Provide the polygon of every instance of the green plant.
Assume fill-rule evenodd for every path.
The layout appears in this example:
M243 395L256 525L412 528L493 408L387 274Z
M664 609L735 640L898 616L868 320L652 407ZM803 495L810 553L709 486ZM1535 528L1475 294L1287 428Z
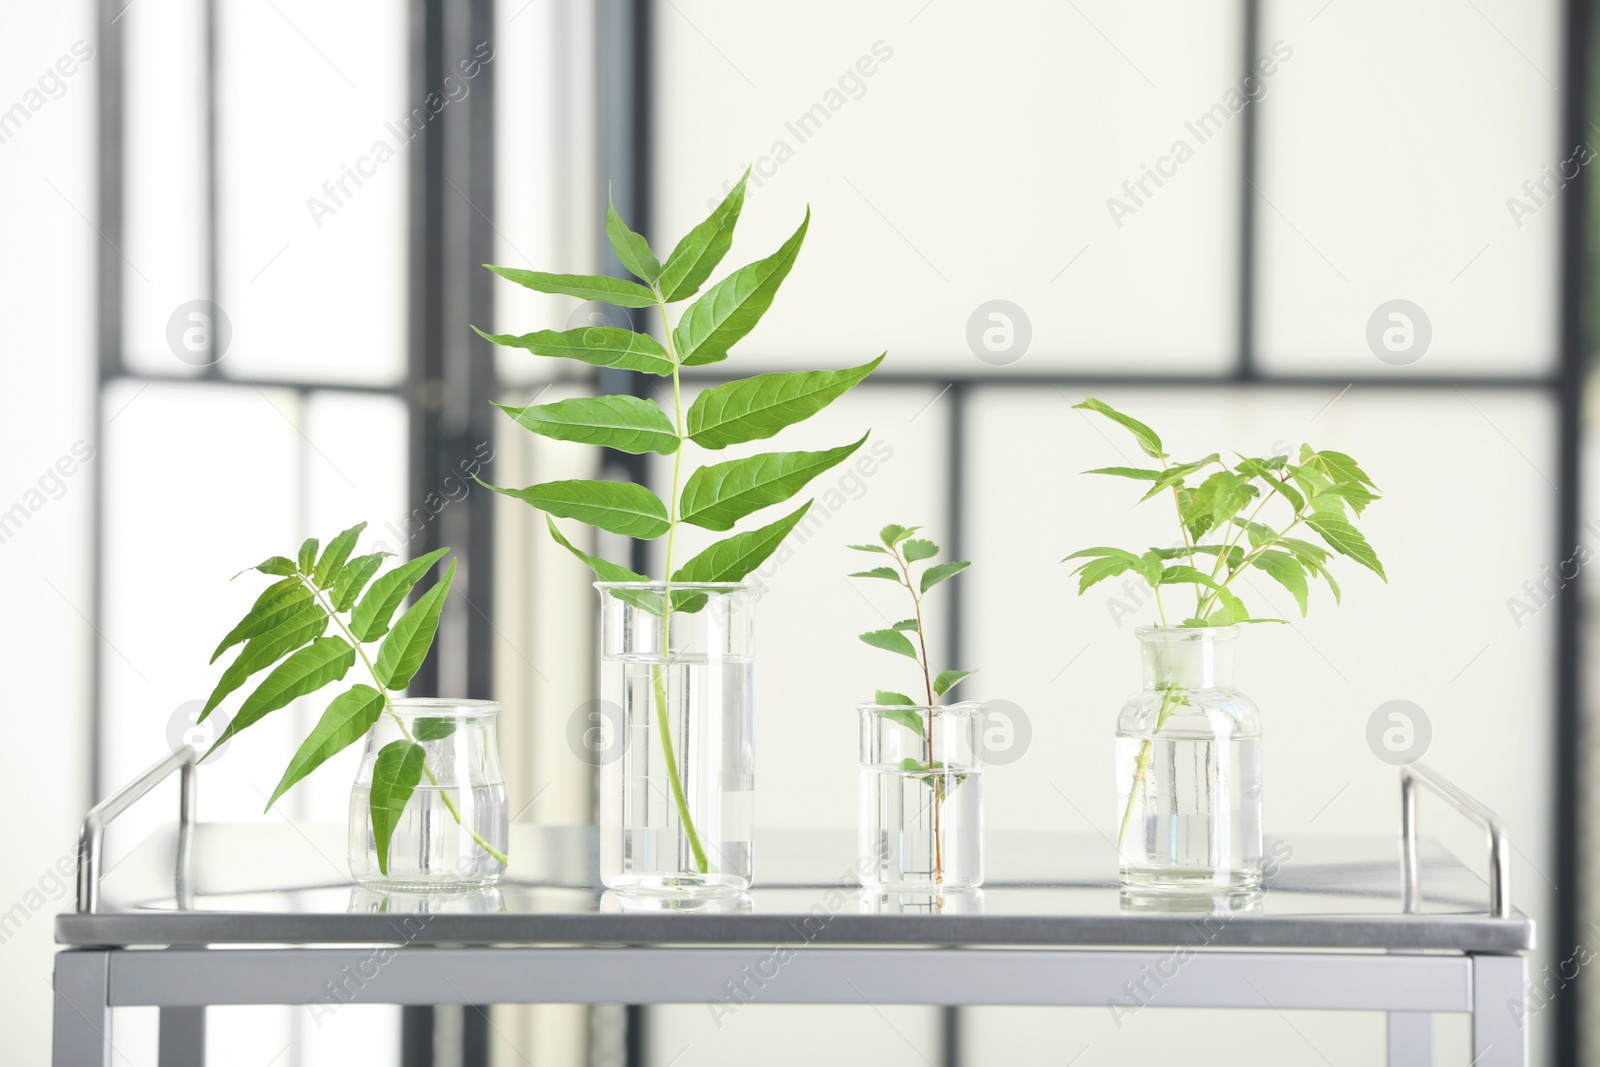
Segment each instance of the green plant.
M407 688L432 644L455 571L454 560L443 577L396 620L393 615L417 584L450 549L442 548L377 575L388 552L351 556L365 522L337 534L318 554L319 540L307 538L295 559L276 555L249 569L280 578L261 593L248 613L224 637L210 658L213 663L234 645L242 645L206 702L198 721L203 722L225 699L261 671L272 668L243 702L206 757L235 735L297 699L343 679L359 657L372 684L358 683L334 698L290 762L267 804L267 811L290 788L331 757L363 737L385 712L393 718L404 737L381 749L374 772L370 808L380 872L387 874L389 844L401 813L424 774L437 785L418 742L446 737L454 725L446 720L421 720L414 736L393 709L391 695ZM472 831L473 840L503 864L507 857ZM462 817L447 792L440 797L459 825ZM331 623L340 633L324 636ZM379 642L375 655L366 646Z
M923 738L924 759L904 758L898 769L915 775L933 791L935 882L943 882L942 810L948 791L960 785L966 776L956 775L952 783L944 762L934 759L933 721L942 698L973 671L950 669L934 674L928 652L923 599L930 590L971 566L969 560L930 564L914 575L912 565L936 558L941 549L933 541L912 536L921 528L888 524L879 533L880 544L857 544L848 546L858 551L890 556L893 564L853 573L850 577L890 580L907 590L914 614L888 628L861 633L861 642L912 659L919 667L925 704L897 691L878 690L875 695L879 715L906 727Z
M1150 547L1143 552L1100 546L1075 552L1064 559L1087 559L1075 569L1081 595L1100 581L1131 571L1144 579L1154 592L1159 625L1170 625L1160 593L1170 586L1193 586L1195 611L1177 624L1183 627L1211 627L1287 620L1252 616L1235 589L1235 581L1256 569L1285 588L1306 615L1311 577L1325 579L1337 603L1342 593L1328 566L1334 554L1346 556L1388 581L1380 560L1352 519L1378 498L1375 485L1354 459L1341 452L1300 446L1296 463L1286 453L1258 458L1241 456L1230 466L1215 452L1193 461L1172 463L1158 435L1148 426L1091 397L1074 407L1103 415L1130 431L1144 454L1159 464L1157 468L1109 467L1087 472L1151 483L1140 502L1168 493L1175 504L1180 542L1176 547ZM1154 737L1184 697L1175 686L1164 694L1152 735L1141 747L1119 837L1119 847L1128 833L1138 787L1148 767ZM1266 506L1276 501L1285 517L1270 525L1260 521ZM1301 527L1316 534L1326 547L1289 535Z
M847 370L763 374L705 389L688 405L684 405L681 370L720 362L759 321L795 262L811 215L773 255L729 273L686 308L673 325L667 306L695 296L729 249L745 195L748 171L727 197L677 244L664 261L608 206L605 229L618 259L640 281L489 266L490 271L533 290L659 312L662 341L642 331L606 326L513 335L478 333L495 344L518 347L540 355L669 378L672 386L670 411L643 396L619 395L573 398L550 404L501 408L524 428L549 438L593 444L633 454L654 453L672 457L671 490L666 502L640 483L565 479L516 489L489 486L544 511L552 537L608 582L647 582L646 576L577 549L556 527L554 517L568 518L621 535L649 541L665 537L664 596L642 589L618 593L662 617L662 663L651 664L655 708L671 794L698 870L706 874L711 867L684 795L671 739L664 672L674 612L697 612L707 599L693 590L671 590L672 584L737 583L761 565L804 517L810 501L771 524L717 541L679 565L677 537L683 524L723 533L757 511L789 500L812 479L850 457L868 438L820 452L772 452L701 466L684 478L687 445L714 451L767 438L821 410L877 369L884 357Z

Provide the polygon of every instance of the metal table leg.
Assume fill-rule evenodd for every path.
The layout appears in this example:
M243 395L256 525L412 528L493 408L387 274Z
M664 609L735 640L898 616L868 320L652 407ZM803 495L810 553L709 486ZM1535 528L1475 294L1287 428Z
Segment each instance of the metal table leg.
M57 953L54 977L53 1067L109 1067L111 1060L109 989L109 952L102 950L70 950Z
M1526 1067L1529 1061L1528 1033L1511 1009L1513 1003L1522 1004L1526 988L1527 960L1520 956L1480 956L1471 957L1473 966L1472 1017L1473 1067Z
M160 1009L158 1067L205 1067L206 1020L204 1007L168 1007Z
M1424 1013L1412 1013L1392 1012L1387 1014L1387 1067L1433 1067L1433 1015Z

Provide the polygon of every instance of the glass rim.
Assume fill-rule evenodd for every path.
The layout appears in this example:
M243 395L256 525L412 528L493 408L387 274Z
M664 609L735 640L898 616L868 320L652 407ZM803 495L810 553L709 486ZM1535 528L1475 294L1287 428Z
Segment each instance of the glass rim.
M759 582L676 582L647 580L618 582L598 581L592 583L595 588L602 591L618 590L645 591L686 590L699 592L722 593L749 592L766 593L767 587Z
M501 703L495 700L470 698L414 697L390 698L388 706L397 714L409 717L462 718L478 718L499 714Z
M899 704L886 704L867 702L856 704L857 710L863 712L880 712L886 710L932 711L936 713L951 712L969 713L986 709L988 701L969 700L937 705L915 704L911 705Z
M1149 625L1136 627L1134 633L1141 640L1151 639L1172 640L1196 640L1203 637L1209 637L1215 639L1233 639L1238 637L1242 631L1242 624L1231 624L1226 626L1206 627L1161 626Z

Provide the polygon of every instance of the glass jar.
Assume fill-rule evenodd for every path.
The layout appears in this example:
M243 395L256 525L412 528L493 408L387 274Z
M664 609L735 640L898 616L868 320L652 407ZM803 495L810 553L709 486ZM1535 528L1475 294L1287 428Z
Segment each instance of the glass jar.
M1233 656L1238 626L1211 628L1141 628L1136 631L1141 647L1143 686L1124 706L1117 721L1116 764L1121 881L1124 887L1157 891L1253 889L1261 883L1262 855L1261 723L1257 707L1233 686Z
M430 698L394 698L366 736L362 758L351 794L348 857L352 875L358 883L416 889L446 889L495 884L504 872L509 828L508 800L498 752L497 719L500 705L495 701ZM399 815L390 841L387 875L380 870L370 811L370 798L375 765L384 746L397 742L420 744L424 753L422 777Z
M979 761L985 706L974 701L934 707L869 704L860 705L860 747L858 841L858 869L863 887L929 890L979 887L983 880L983 770Z
M601 583L600 653L601 695L605 714L622 737L609 743L600 771L600 870L606 887L624 892L702 894L741 893L753 878L753 669L754 609L765 588L755 584Z

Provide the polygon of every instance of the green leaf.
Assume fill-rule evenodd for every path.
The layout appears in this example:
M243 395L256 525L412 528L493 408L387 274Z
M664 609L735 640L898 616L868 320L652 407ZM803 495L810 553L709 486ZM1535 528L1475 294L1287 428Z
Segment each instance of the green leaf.
M875 703L879 705L893 705L916 706L916 702L908 696L893 691L877 690L875 694Z
M815 477L840 463L861 447L870 435L869 431L854 443L819 452L768 453L706 466L694 471L683 488L680 504L680 516L683 521L710 530L723 531L731 529L741 519L754 512L789 499Z
M1352 559L1371 570L1387 581L1382 565L1369 543L1355 526L1343 519L1329 517L1313 516L1306 521L1334 550Z
M452 560L444 576L398 619L380 647L374 670L379 682L390 691L403 691L419 668L435 637L441 612L456 569L456 561Z
M1215 556L1221 559L1230 572L1243 563L1246 553L1240 545L1214 545L1196 545L1190 550L1197 554ZM1252 548L1257 546L1254 530L1251 531ZM1261 524L1250 524L1258 528Z
M1066 562L1075 558L1092 557L1113 557L1126 560L1131 562L1138 558L1137 554L1124 549L1104 546L1098 546L1076 551L1063 558L1060 562ZM1074 573L1083 568L1080 566Z
M252 568L262 573L277 576L291 576L298 573L296 562L282 556L273 556Z
M936 695L941 697L961 681L975 673L975 671L953 670L947 670L938 674L934 683L934 691Z
M352 612L349 622L351 631L358 641L370 642L388 633L390 619L415 585L450 549L440 548L421 557L398 566L375 580Z
M1321 547L1300 539L1286 537L1282 537L1277 542L1279 546L1288 550L1303 564L1310 566L1321 566L1329 557L1329 552Z
M902 550L907 562L915 562L935 556L940 552L939 546L930 540L922 539L911 539L904 542Z
M1274 477L1270 483L1273 489L1281 495L1297 513L1303 509L1305 502L1305 498L1292 483L1292 479Z
M1235 624L1249 619L1249 613L1242 600L1226 587L1218 586L1218 598L1221 608L1207 619L1213 625L1221 626Z
M691 583L719 583L740 581L768 558L803 517L812 503L808 501L798 509L782 519L759 529L735 535L713 544L681 566L672 577L673 581Z
M272 712L286 706L298 697L310 694L330 682L342 679L354 662L356 650L341 637L316 637L309 646L299 649L269 674L243 703L227 727L207 752L208 756L232 737Z
M297 570L301 574L309 576L313 573L319 542L317 538L307 538L302 544L299 551Z
M1312 460L1335 482L1366 486L1373 490L1377 489L1376 485L1352 457L1344 453L1330 450L1317 450Z
M318 588L326 590L335 583L346 563L361 533L368 523L363 521L335 536L324 549L315 566L313 580Z
M1306 572L1301 563L1292 555L1286 552L1269 550L1261 553L1252 561L1252 565L1266 573L1286 588L1294 597L1304 618L1308 610L1308 584Z
M805 218L797 230L772 256L737 270L712 287L688 308L673 331L673 338L680 362L685 366L705 365L725 359L731 346L750 332L771 304L777 290L791 269L809 225L809 207Z
M924 713L914 710L914 702L906 698L904 704L913 706L907 707L898 706L877 708L876 713L880 717L901 725L919 736L924 733ZM901 694L887 694L883 691L878 691L878 704L900 704L902 701L887 701L880 699L886 695L897 697Z
M1166 457L1160 438L1156 433L1143 423L1114 409L1096 398L1087 398L1073 407L1099 413L1123 426L1133 433L1141 449L1151 458L1161 459Z
M380 751L374 766L370 797L370 815L380 872L387 877L390 842L402 813L422 777L425 753L420 745L402 740L397 740L384 746Z
M625 268L648 284L655 284L663 268L645 238L628 227L616 212L608 187L608 203L606 215L606 233L619 261Z
M1153 587L1159 583L1164 558L1157 550L1153 549L1140 555L1133 565L1133 569L1137 571L1147 584Z
M604 559L584 552L573 545L564 537L551 519L547 515L547 524L552 538L589 567L600 580L606 582L648 582L648 578L627 568ZM647 590L614 590L613 595L658 617L664 614L661 596ZM675 600L675 607L682 606Z
M266 811L290 788L330 758L364 736L381 715L385 703L382 693L368 685L357 684L331 702L312 731L298 749L266 805Z
M206 703L197 721L203 721L220 702L237 689L252 675L269 666L288 653L317 638L326 630L329 620L325 611L313 601L302 601L294 614L267 630L249 639L239 654L227 668Z
M553 539L591 568L603 582L648 582L648 578L625 567L586 553L572 545L562 534L551 519L547 515L547 523Z
M1141 503L1175 486L1182 490L1184 479L1189 475L1219 460L1220 456L1215 452L1201 459L1173 466L1161 472L1160 476L1141 498Z
M910 618L894 623L892 628L897 630L920 633L920 627L916 618Z
M863 544L852 544L847 546L848 548L859 551L883 554L889 554L889 550L879 545Z
M607 447L632 454L651 452L667 455L677 450L680 441L670 420L655 402L641 397L615 395L594 397L579 397L543 405L520 407L495 404L526 429L550 438Z
M272 629L293 617L307 601L312 599L312 592L296 576L286 578L270 586L259 597L250 610L220 642L209 661L213 663L230 647Z
M811 417L870 375L886 357L882 355L864 366L837 371L816 371L763 374L713 387L698 394L685 417L688 436L703 448L718 449L739 443L770 438L783 429Z
M1087 470L1082 473L1116 476L1138 480L1156 481L1162 476L1161 471L1120 466Z
M883 544L892 548L915 533L921 527L906 527L895 524L888 524L881 529L879 535Z
M1380 498L1363 486L1353 483L1339 483L1325 490L1325 494L1332 494L1345 500L1354 512L1359 516L1368 504Z
M1241 457L1234 467L1235 472L1254 478L1260 478L1276 484L1277 480L1275 469L1265 460L1247 457Z
M733 232L741 211L750 171L747 167L744 176L707 218L689 232L672 251L663 265L658 280L663 299L669 302L685 299L695 294L730 248Z
M334 610L342 612L349 610L368 582L381 566L384 558L391 554L384 552L376 552L356 557L348 561L341 571L334 585L332 600Z
M1310 500L1310 511L1314 516L1349 522L1344 499L1337 491L1336 487L1331 486L1322 490Z
M858 639L871 646L906 656L914 660L918 658L915 648L910 640L901 631L893 629L881 629L860 634Z
M581 480L564 480L538 484L522 489L487 486L496 492L519 499L549 514L574 519L614 533L644 539L654 539L668 532L670 525L666 506L654 493L640 485L624 482Z
M920 591L925 593L935 586L945 581L969 567L971 561L950 561L929 567L923 573L920 580Z
M417 720L413 730L413 738L419 742L429 742L443 739L452 735L456 728L456 720L448 718L423 718Z
M1128 558L1112 556L1103 557L1092 560L1082 566L1075 571L1080 577L1078 592L1080 596L1091 587L1100 582L1132 569L1139 560L1130 553Z
M929 771L929 767L912 757L904 757L898 766L900 771L909 773L924 772Z
M596 300L630 308L648 308L656 305L657 301L654 293L646 287L635 282L603 276L556 274L513 268L506 268L485 264L486 268L503 277L527 288L546 293L573 296L585 301Z
M849 577L860 578L873 578L890 580L905 585L901 573L889 567L877 567L866 571L850 573Z
M1187 565L1178 564L1167 567L1161 572L1161 585L1181 584L1197 584L1216 591L1222 587L1208 575L1194 567Z
M1211 527L1221 526L1226 523L1248 503L1254 492L1254 487L1243 481L1230 470L1216 471L1205 479L1197 489L1185 514L1186 522L1202 516L1209 516Z
M474 330L487 340L502 346L523 348L539 356L571 359L596 366L667 376L672 374L673 364L665 349L649 335L615 327L591 326L565 331L535 331L524 335L489 334L473 326Z

